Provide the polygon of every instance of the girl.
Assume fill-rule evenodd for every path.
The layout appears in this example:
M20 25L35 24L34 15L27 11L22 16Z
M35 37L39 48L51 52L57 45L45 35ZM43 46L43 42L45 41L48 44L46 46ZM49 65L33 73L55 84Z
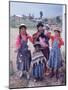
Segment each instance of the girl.
M34 45L35 49L35 52L33 53L31 65L31 70L30 70L32 73L32 75L34 79L34 81L41 80L43 79L44 73L44 67L45 69L44 64L46 64L42 61L45 61L46 63L46 59L40 49L41 49L40 43L38 42L37 41Z
M61 53L60 49L63 44L64 46L64 43L60 35L60 31L61 32L59 29L55 29L54 32L54 36L51 36L52 42L52 47L49 58L48 65L51 69L51 76L52 78L54 74L54 70L56 70L56 78L58 79L59 78L59 74L58 71L61 66L61 59L62 61Z
M28 35L26 31L27 29L26 25L22 24L23 25L20 25L19 29L19 33L18 37L16 41L16 47L18 51L17 56L17 68L20 72L21 70L21 75L20 76L21 78L24 72L25 72L27 75L30 67L31 59L31 54L29 50L28 49L28 44L27 46L28 40L29 39L32 43L32 39L31 36Z

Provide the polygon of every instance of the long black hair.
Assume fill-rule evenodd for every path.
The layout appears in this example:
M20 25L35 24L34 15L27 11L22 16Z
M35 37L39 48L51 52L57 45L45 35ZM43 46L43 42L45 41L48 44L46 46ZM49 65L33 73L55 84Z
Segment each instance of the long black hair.
M37 24L37 28L39 28L41 25L43 27L44 26L42 22L40 22Z

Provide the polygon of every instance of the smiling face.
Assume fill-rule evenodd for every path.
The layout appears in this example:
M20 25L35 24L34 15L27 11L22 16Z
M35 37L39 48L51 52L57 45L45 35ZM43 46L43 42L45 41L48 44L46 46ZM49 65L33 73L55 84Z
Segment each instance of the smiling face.
M54 32L56 37L59 37L60 36L60 32L56 30Z
M25 37L27 33L26 30L26 28L22 27L19 29L19 32L20 38Z
M21 28L20 30L19 28L19 33L22 37L22 35L26 35L26 28L22 27Z
M20 30L20 34L26 34L26 30L23 26Z

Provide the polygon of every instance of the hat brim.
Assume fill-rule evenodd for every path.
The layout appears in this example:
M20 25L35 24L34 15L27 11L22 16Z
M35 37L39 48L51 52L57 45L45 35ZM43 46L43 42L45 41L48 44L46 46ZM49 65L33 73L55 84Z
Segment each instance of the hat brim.
M27 29L28 28L24 25L20 25L19 28L19 29L23 28Z
M54 32L57 31L58 32L62 32L59 30L55 29Z
M39 44L34 44L34 47L38 46L41 47L41 45Z

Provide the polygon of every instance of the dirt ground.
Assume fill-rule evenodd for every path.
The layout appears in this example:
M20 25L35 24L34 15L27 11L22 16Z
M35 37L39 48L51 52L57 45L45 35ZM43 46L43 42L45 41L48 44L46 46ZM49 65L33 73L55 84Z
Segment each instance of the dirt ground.
M15 73L11 76L10 77L10 88L22 88L20 87L24 88L27 87L25 88L29 87L33 87L46 86L53 86L58 85L56 86L61 85L65 85L65 73L63 72L59 72L59 79L57 80L55 76L52 78L50 78L50 75L45 76L44 79L45 80L35 82L32 78L29 80L28 80L24 77L23 77L20 79L17 75L17 73Z
M25 79L27 78L22 78L20 79L17 75L16 61L16 57L17 53L15 53L15 41L18 34L18 29L11 29L10 27L10 79L9 77L10 81L10 88L15 88L28 87L32 87L41 86L45 86L58 85L65 85L65 71L63 70L59 72L60 77L57 81L55 77L55 75L53 78L49 78L49 75L44 77L44 79L45 80L41 81L35 83L32 79L28 80ZM30 47L28 48L33 52L34 49L32 44L30 42L28 43ZM35 32L36 30L28 30L30 34L36 33ZM63 46L62 51L64 51L64 47Z

